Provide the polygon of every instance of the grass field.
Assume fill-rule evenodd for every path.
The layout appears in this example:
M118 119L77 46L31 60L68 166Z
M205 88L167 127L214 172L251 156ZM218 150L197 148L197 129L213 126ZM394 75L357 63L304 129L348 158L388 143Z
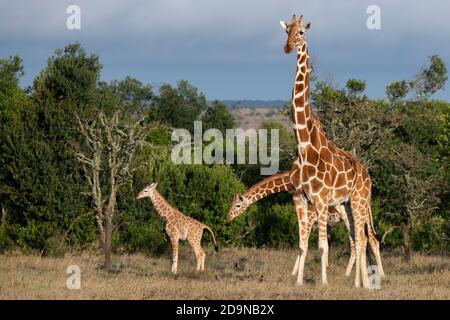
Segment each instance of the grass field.
M179 274L171 275L169 256L149 257L142 255L124 255L113 257L120 270L115 273L106 273L99 267L102 260L102 256L93 254L69 255L58 258L50 258L14 253L0 255L0 299L450 299L450 257L414 255L411 263L405 263L400 256L390 253L383 253L383 261L387 277L381 281L381 290L353 289L354 272L350 278L344 275L348 256L341 248L330 248L329 286L323 287L320 282L320 259L317 250L310 250L306 264L305 277L305 285L300 287L295 285L295 277L290 275L296 256L295 250L251 249L224 249L213 255L211 249L207 250L205 273L196 273L194 257L189 247L185 246L181 249L179 261ZM66 268L70 265L78 265L81 270L81 288L77 290L69 290L66 286L67 275Z

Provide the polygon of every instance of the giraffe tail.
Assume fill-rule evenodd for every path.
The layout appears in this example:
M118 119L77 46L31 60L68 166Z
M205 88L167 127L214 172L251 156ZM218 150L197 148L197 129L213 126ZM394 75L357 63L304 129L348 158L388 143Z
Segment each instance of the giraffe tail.
M216 241L214 233L211 228L206 225L204 225L204 229L208 230L210 233L214 243L215 248L214 246L216 252L220 251L219 250L219 247Z
M373 234L376 235L377 235L377 234L374 228L372 212L371 205L369 205L368 210L369 215L369 219L368 221L369 227Z

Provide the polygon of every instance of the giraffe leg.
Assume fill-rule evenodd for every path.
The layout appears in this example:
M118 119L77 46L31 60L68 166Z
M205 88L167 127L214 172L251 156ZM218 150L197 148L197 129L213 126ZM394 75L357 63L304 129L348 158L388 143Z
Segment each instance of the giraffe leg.
M172 266L171 270L173 274L176 274L177 272L178 252L178 238L176 237L171 237L172 253Z
M368 238L371 249L375 256L378 269L378 271L381 277L385 277L384 271L382 265L380 251L380 247L379 242L375 236L371 227L369 225L368 232Z
M357 289L361 286L361 251L362 247L361 236L364 232L364 223L357 219L360 215L359 206L356 205L357 202L352 200L349 205L349 203L344 204L344 207L347 214L347 217L351 219L352 223L351 226L349 223L350 231L353 226L353 232L350 232L351 236L353 234L354 239L355 255L355 262L356 266L355 271L355 280L354 284ZM367 272L367 270L364 271Z
M301 209L298 209L301 205L300 201L298 197L299 196L294 195L293 197L293 201L296 209L297 215L298 224L299 234L299 252L297 256L295 264L291 274L293 275L293 276L298 274L299 265L300 259L300 245L301 239L300 241L301 235L301 231L300 233L301 225Z
M299 226L299 254L296 263L294 267L293 274L297 273L297 285L302 285L303 283L304 266L306 258L308 247L308 242L310 226L308 222L308 213L307 208L306 201L302 200L297 196L294 196L293 198L296 208Z
M194 235L190 236L189 235L187 239L194 251L194 252L196 259L196 271L203 271L204 267L205 253L201 247L202 230L201 230Z
M353 266L355 263L356 256L355 255L355 244L351 235L349 235L349 239L351 251L350 257L346 270L346 276L350 276Z
M298 254L296 260L294 267L291 274L294 275L296 275L298 272L300 258L300 254Z
M343 205L339 205L334 208L338 211L340 217L344 223L348 232L349 237L349 241L351 252L349 261L346 270L346 276L350 276L351 272L352 269L355 262L355 244L352 237L349 219L348 220L347 214Z
M206 255L204 251L203 252L203 248L201 251L201 271L204 271L205 267L205 259Z
M317 201L316 200L315 204L318 220L318 227L319 241L318 245L321 256L322 281L322 285L327 285L327 274L328 258L328 254L329 246L328 248L327 227L328 220L327 215L327 210L328 208L324 206L321 202Z
M367 266L367 259L366 255L367 251L367 237L363 231L361 238L362 245L361 248L361 263L362 281L364 289L369 287L368 271ZM363 229L364 231L364 226Z

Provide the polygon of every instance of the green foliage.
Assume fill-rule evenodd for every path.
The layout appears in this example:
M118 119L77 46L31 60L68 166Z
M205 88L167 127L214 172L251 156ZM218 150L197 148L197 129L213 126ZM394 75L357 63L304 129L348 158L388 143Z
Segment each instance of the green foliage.
M255 232L255 237L256 245L259 246L266 245L272 247L292 247L297 244L298 246L298 224L294 206L291 203L282 205L283 204L275 203L271 206L267 206L266 209L261 209L255 218L257 225Z
M211 106L210 105L203 115L201 119L203 123L203 131L208 129L213 128L220 130L224 135L227 129L231 129L235 127L234 119L233 116L228 109L225 104L219 101L214 101Z
M366 85L365 81L361 80L353 79L349 79L346 83L346 88L349 94L349 95L353 95L355 96L360 94L363 93L366 87Z
M393 103L400 101L405 98L408 92L409 88L407 83L403 80L404 81L394 82L392 83L386 87L386 93L389 100Z
M8 233L7 229L4 225L0 225L0 253L2 253L8 250L12 245L12 241L9 234Z
M183 80L184 81L179 81L177 87L175 88L167 84L162 85L159 90L159 95L154 100L154 107L156 111L156 115L157 119L175 128L185 128L192 132L193 130L194 121L199 119L200 114L207 108L206 100L203 94L198 92L197 88L190 85L187 81Z
M22 108L24 108L27 102L27 94L19 87L19 78L25 73L22 64L22 60L17 55L8 59L0 59L0 140L4 138L3 135L12 128L18 125L18 118Z
M430 56L430 66L421 70L421 71L416 78L410 84L419 99L427 98L436 92L444 88L445 82L448 80L447 71L444 61L437 55Z
M76 101L77 104L82 104L92 102L94 98L96 88L96 84L99 79L100 73L102 66L99 61L99 57L93 54L88 55L78 42L67 46L63 49L59 49L55 50L55 55L48 59L48 65L35 80L33 86L34 95L41 99L49 96L59 100L66 99Z

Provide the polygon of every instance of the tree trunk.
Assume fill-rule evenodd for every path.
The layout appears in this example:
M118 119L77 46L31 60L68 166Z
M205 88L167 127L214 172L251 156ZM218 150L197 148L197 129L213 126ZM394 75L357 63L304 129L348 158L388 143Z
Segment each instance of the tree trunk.
M409 234L409 227L407 223L402 223L400 227L402 235L403 241L404 252L404 256L405 260L409 262L411 259L411 246Z
M108 209L106 210L105 211L105 240L103 248L104 250L105 258L105 262L104 266L106 271L110 272L112 268L112 258L111 254L112 248L111 242L112 238L112 222L111 215Z

